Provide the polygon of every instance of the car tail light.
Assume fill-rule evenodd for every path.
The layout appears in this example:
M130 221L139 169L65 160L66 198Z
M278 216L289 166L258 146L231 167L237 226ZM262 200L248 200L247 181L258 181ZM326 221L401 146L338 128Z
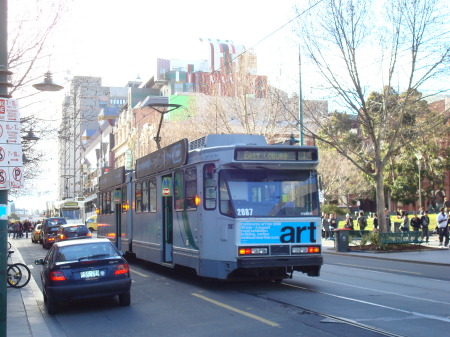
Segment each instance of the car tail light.
M92 233L90 232L88 233L87 233L86 237L92 237Z
M48 241L54 241L54 238L52 237L48 237Z
M128 274L129 272L129 265L127 264L121 264L116 266L116 269L114 274L117 275Z
M66 279L64 275L61 271L52 271L50 274L50 280L53 281L65 281Z
M64 240L66 238L64 234L60 234L60 240Z

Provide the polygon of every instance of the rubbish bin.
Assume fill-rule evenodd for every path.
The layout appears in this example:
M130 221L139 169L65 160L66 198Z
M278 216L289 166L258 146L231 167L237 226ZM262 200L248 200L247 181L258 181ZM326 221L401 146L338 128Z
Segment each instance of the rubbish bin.
M346 228L342 228L340 229L334 229L335 235L336 252L346 252L348 251L349 241L349 230L351 229Z

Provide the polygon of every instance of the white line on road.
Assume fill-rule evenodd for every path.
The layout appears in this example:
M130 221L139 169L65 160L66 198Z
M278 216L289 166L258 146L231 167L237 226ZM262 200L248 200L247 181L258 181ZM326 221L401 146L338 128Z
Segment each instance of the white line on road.
M432 315L429 315L411 311L401 309L370 302L348 297L329 293L313 290L313 292L334 297L364 304L378 307L392 310L400 312L407 314L421 317L445 322L450 323L450 318ZM283 285L304 290L311 291L309 288L303 287L286 283L282 283ZM328 281L324 281L327 282L343 285L349 285L343 283ZM379 291L377 290L361 287L357 287L355 288L366 289L373 291ZM397 295L407 297L416 298L410 296L395 294ZM384 292L388 294L394 294L389 292ZM425 300L422 297L421 300ZM378 292L382 292L384 291L380 291Z

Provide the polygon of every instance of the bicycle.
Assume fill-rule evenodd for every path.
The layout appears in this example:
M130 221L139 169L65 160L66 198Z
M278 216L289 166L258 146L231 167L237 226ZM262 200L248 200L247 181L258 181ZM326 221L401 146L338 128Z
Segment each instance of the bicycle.
M15 263L11 264L7 263L7 282L9 286L16 288L21 288L25 286L29 283L31 277L31 273L29 268L25 264L21 263ZM8 249L8 260L14 251Z

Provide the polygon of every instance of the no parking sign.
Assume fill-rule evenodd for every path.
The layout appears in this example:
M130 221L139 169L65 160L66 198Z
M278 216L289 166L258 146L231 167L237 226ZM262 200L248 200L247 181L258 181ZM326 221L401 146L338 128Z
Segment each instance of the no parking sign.
M19 108L17 102L12 99L0 98L0 189L4 189L19 188L23 187L23 176L22 149L20 133L20 121Z

